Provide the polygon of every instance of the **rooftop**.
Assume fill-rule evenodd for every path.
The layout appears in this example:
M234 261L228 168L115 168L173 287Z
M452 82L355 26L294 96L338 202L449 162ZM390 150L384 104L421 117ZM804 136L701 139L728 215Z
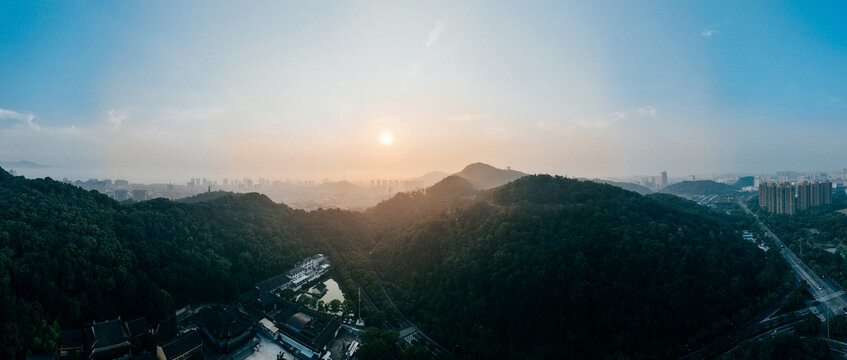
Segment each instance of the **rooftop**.
M161 348L167 359L171 359L184 354L194 349L202 344L202 340L199 331L193 330L184 333L162 344Z
M312 320L312 318L306 315L301 312L298 312L290 317L287 322L290 325L301 331L307 327Z
M201 320L201 323L210 334L220 339L227 339L236 337L249 329L251 325L250 318L234 306L221 312L208 314Z
M150 325L144 317L141 317L136 319L130 320L126 322L127 329L130 337L135 336L143 335L149 333L151 329Z
M114 320L106 321L99 323L94 323L90 329L94 339L96 339L96 343L94 347L99 348L115 345L127 342L127 336L124 331L120 318Z

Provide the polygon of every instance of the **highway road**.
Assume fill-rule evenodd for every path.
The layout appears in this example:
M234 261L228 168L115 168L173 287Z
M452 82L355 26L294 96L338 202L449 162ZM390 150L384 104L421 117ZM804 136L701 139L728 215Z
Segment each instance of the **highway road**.
M777 235L772 232L746 205L741 199L737 202L747 213L755 217L762 231L768 236L774 240L775 244L779 249L780 253L799 277L810 285L812 294L816 300L825 305L824 311L820 314L821 317L828 318L845 313L845 309L847 309L847 298L843 289L833 281L829 280L825 281L816 274L786 246L784 244Z

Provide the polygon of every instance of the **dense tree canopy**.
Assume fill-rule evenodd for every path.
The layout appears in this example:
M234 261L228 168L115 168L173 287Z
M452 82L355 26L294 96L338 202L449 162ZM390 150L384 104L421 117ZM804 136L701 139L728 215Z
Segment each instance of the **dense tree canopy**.
M0 311L2 327L0 334L0 357L7 358L24 351L48 351L54 348L59 328L75 328L95 320L99 321L120 316L146 316L155 323L162 323L164 332L173 331L174 308L191 301L229 301L256 281L284 271L300 259L316 251L317 247L299 237L294 229L299 213L257 194L223 196L208 202L181 204L160 199L124 206L101 194L47 179L29 180L0 171Z
M450 216L441 215L378 246L377 259L394 289L403 309L432 333L448 348L472 357L549 358L566 352L577 358L595 358L629 356L633 358L667 358L680 355L701 341L740 324L761 306L773 301L773 291L784 286L786 268L778 256L767 257L760 249L739 239L738 227L748 221L720 215L674 196L662 194L646 197L611 186L551 176L527 176L487 194L495 204L480 200Z
M709 180L699 180L695 181L684 181L672 184L660 190L659 192L682 195L718 195L731 194L739 190L733 185L729 185Z
M716 214L694 203L666 194L643 196L608 185L550 176L527 176L493 190L477 191L462 177L450 177L423 192L402 193L363 213L335 210L299 211L273 202L263 195L213 193L178 203L160 199L123 205L102 195L48 179L29 180L0 172L0 357L54 349L59 329L75 328L94 320L143 315L172 332L174 309L189 302L230 301L256 281L283 272L301 258L322 251L330 256L338 282L348 294L360 286L365 290L368 324L378 326L398 320L382 291L381 282L404 313L460 358L556 358L564 352L576 358L666 358L676 356L751 317L760 307L770 303L784 283L786 270L778 256L768 256L740 238L738 231L748 220ZM428 358L424 346L401 348L388 340L394 333L369 330L370 349L385 346L395 358ZM353 311L347 300L340 307Z

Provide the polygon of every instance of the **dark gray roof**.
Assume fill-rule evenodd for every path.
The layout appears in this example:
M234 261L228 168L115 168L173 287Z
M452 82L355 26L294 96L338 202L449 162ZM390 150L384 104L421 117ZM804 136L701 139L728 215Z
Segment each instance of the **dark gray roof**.
M303 345L316 351L327 345L333 338L336 330L340 327L340 323L331 317L319 314L309 309L287 301L283 301L281 310L277 315L274 320L281 332Z
M163 353L165 354L166 358L170 359L184 354L203 344L200 335L200 331L193 330L182 334L166 342L161 345Z
M259 290L254 287L243 293L239 296L239 301L240 303L245 304L257 299L259 296Z
M127 336L124 331L122 324L119 318L117 319L93 324L91 328L93 333L92 335L96 340L95 349L127 342Z
M250 328L251 324L250 318L235 307L232 307L222 312L209 314L201 320L201 325L212 335L220 339L229 339L237 336Z
M260 292L268 292L283 285L288 282L288 278L284 275L277 275L259 283L256 286Z
M126 322L127 328L129 332L129 336L137 336L149 333L151 329L150 325L144 317L134 319Z

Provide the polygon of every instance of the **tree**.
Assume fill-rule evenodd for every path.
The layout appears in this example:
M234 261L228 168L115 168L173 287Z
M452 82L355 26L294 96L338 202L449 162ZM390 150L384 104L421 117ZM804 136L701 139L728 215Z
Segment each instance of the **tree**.
M281 290L279 294L280 297L285 300L289 300L293 299L296 294L297 293L293 290L289 288L284 288L286 289Z
M353 356L363 360L390 360L400 357L400 350L397 342L399 336L397 332L391 331L387 331L374 327L368 327L362 337L362 344Z
M338 313L341 307L341 301L337 299L334 299L329 302L329 311L333 313Z

